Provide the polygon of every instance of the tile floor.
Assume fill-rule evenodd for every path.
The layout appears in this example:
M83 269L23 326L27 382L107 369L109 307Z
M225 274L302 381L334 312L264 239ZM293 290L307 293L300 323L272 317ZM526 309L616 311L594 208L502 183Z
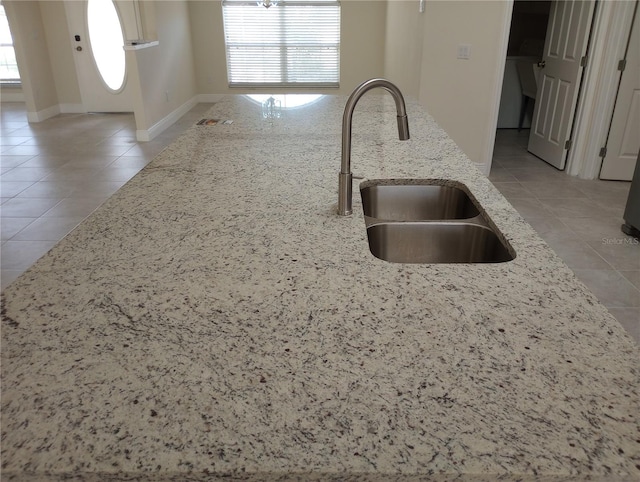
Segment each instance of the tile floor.
M2 103L0 107L0 152L1 283L4 288L146 165L150 160L210 108L210 104L199 104L159 137L148 143L136 143L133 115L122 114L61 115L38 124L28 124L24 103ZM498 130L490 178L502 193L596 295L625 328L640 342L640 245L619 230L630 183L582 180L568 176L526 152L528 131Z
M630 182L583 180L566 175L526 151L529 130L501 129L497 133L490 180L574 272L577 276L600 300L636 340L640 344L640 245L637 240L622 233L620 228L630 186Z

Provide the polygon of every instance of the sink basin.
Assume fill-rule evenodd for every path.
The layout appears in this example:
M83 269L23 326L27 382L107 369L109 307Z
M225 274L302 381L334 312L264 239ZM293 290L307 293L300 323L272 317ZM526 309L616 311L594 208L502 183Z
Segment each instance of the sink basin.
M378 258L394 263L497 263L511 261L514 257L491 229L478 224L462 222L432 222L426 223L408 222L392 223L376 223L367 228L367 232L371 253Z
M380 219L398 221L413 221L459 219L467 219L480 215L479 211L465 191L453 186L422 184L376 184L360 188L365 216Z

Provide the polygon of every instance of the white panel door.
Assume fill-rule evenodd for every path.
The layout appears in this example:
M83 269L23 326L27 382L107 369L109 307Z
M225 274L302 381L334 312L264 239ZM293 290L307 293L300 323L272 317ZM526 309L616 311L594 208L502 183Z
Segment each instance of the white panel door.
M88 30L87 17L88 0L65 0L65 7L69 30L74 50L74 59L84 108L89 112L133 112L133 99L132 88L128 85L126 69L124 83L122 87L114 91L108 87L99 72L93 53Z
M610 129L607 144L607 150L603 162L600 174L600 179L631 181L640 148L640 24L638 11L636 11L627 53L625 70L622 74Z
M534 111L528 146L529 151L559 169L565 168L567 148L566 143L569 139L578 97L580 82L583 68L581 61L586 52L595 3L591 0L557 0L552 2L548 24Z

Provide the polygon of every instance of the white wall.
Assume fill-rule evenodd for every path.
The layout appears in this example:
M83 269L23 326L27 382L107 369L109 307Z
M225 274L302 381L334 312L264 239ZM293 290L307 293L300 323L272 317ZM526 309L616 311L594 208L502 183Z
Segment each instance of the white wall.
M413 0L392 0L387 2L386 23L386 32L384 74L388 79L398 85L405 96L411 96L417 99L420 91L420 84L424 29L425 21L424 14L420 14L418 8L420 2Z
M47 40L40 6L40 2L32 1L4 0L3 3L11 28L16 56L18 62L28 115L31 120L40 120L40 117L46 117L57 108L58 101L54 78L47 46Z
M339 89L315 90L319 92L347 94L363 81L373 77L380 77L384 71L386 2L374 0L342 0L341 5L341 80ZM224 35L221 4L220 0L190 1L189 6L198 92L203 94L243 93L246 89L229 88L227 79Z
M145 49L127 52L131 64L130 81L136 85L135 102L134 109L137 129L148 133L152 138L160 128L157 123L168 122L172 115L178 117L191 107L196 101L198 92L196 88L194 60L192 53L193 49L190 29L189 4L186 0L154 2L155 27L159 45Z
M418 98L436 120L462 149L486 174L489 170L494 142L499 95L503 72L512 6L512 2L487 0L451 1L427 0L425 12L419 15L417 1L390 1L387 22L387 30L390 34L387 40L385 75L391 79L397 78L413 93L418 82ZM467 60L457 59L457 49L460 44L471 44L471 58ZM419 62L398 59L407 48L411 51L410 58L414 59L419 53L421 57ZM419 75L413 65L420 65ZM417 22L413 16L420 18Z
M63 1L50 1L39 1L45 30L47 46L55 85L58 104L67 105L82 105L81 95L75 70L75 65L72 53L73 49ZM66 109L61 109L64 113Z

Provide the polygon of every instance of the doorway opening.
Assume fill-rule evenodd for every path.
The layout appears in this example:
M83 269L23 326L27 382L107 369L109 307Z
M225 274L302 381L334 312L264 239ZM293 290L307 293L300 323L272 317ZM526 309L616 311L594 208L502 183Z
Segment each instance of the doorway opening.
M514 4L503 88L502 113L510 111L504 107L511 106L512 119L517 111L517 124L512 120L510 126L504 115L499 119L498 128L518 128L529 127L527 151L559 170L564 170L571 143L571 135L582 78L587 59L586 55L595 7L595 1L563 0L536 2L525 0L516 0ZM510 90L515 92L515 98L520 97L519 103L505 95Z
M513 5L513 10L507 52L500 104L497 129L530 129L535 97L531 100L526 100L523 91L531 90L531 83L537 86L534 76L534 66L541 61L549 16L551 1L532 1L516 0ZM524 71L523 66L527 66L528 70Z

